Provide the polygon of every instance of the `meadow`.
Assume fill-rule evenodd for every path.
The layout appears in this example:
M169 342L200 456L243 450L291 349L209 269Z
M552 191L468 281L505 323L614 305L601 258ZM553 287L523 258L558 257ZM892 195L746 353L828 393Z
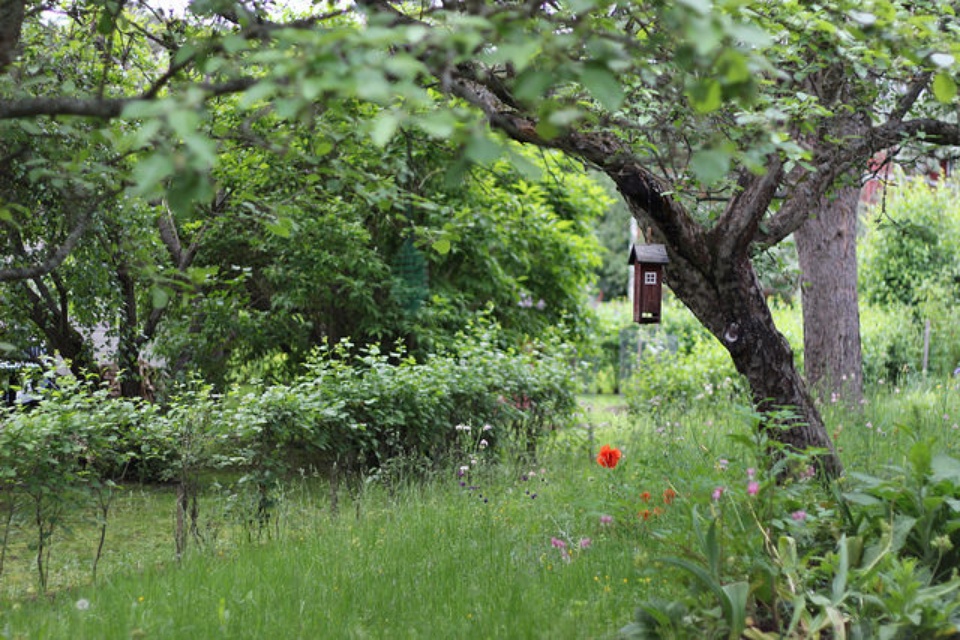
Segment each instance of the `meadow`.
M955 380L917 381L904 389L877 387L862 407L823 406L848 472L843 481L826 485L809 476L804 458L786 459L798 472L778 481L753 416L733 398L710 391L673 411L644 415L627 413L620 397L580 396L578 421L549 435L532 460L507 447L480 447L482 430L457 434L476 444L441 468L368 475L332 488L324 475L303 468L282 483L270 521L254 523L242 516L223 478L207 477L199 499L198 529L178 560L174 544L176 494L172 487L127 483L117 493L95 578L91 570L101 529L90 511L64 511L58 535L49 541L49 576L43 589L36 578L36 546L27 520L11 526L0 581L0 633L7 638L581 638L640 637L932 637L954 633L958 565L952 546L958 523L960 476L949 462L956 453L960 390ZM603 444L622 452L613 467L597 463Z

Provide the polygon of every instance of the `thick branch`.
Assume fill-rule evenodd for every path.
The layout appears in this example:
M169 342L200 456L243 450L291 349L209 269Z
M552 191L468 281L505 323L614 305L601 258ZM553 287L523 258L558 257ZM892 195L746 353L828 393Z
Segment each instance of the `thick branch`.
M744 255L757 232L760 221L767 211L783 178L783 163L778 155L772 154L768 159L765 174L758 176L750 175L742 182L740 190L729 200L724 212L708 235L710 240L715 246L714 254L728 259L733 256Z
M0 101L0 120L44 116L78 116L108 119L119 117L127 105L142 100L148 100L152 97L149 91L142 96L126 98L82 98L50 97L28 98L17 100ZM256 84L257 80L250 78L238 78L218 84L209 84L203 83L196 85L211 97L241 92Z
M28 267L0 269L0 282L7 282L34 279L47 274L60 266L76 245L85 232L92 215L92 210L87 210L80 218L64 242L41 263Z

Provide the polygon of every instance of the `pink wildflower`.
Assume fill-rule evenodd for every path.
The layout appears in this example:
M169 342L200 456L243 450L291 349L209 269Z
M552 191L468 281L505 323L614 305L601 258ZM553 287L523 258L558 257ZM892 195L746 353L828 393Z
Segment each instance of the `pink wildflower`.
M748 484L747 491L748 495L752 496L756 496L759 491L759 484L756 480L751 480Z

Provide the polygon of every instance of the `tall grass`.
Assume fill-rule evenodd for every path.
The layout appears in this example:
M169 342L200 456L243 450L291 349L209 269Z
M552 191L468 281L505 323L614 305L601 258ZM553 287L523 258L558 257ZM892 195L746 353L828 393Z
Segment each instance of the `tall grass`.
M342 489L336 513L330 507L328 485L308 475L287 483L276 518L257 535L233 517L228 497L209 486L201 501L204 541L176 564L172 540L173 497L164 490L129 490L118 501L112 531L96 585L83 571L94 527L79 514L72 514L73 532L53 553L53 596L30 595L26 545L7 560L0 616L3 637L44 638L609 638L632 619L637 602L657 597L668 601L686 589L676 570L657 562L663 556L696 557L691 521L692 506L707 507L717 486L745 494L747 468L762 467L762 453L752 444L750 413L704 399L671 416L631 416L596 405L579 427L556 434L535 463L479 456L475 465L469 458L427 480L394 477L388 482L373 479ZM908 390L877 392L860 412L831 405L823 408L848 470L882 474L884 466L901 464L912 441L932 438L943 451L955 451L960 392L954 380L944 380ZM594 457L603 442L622 448L623 459L616 469L600 468ZM666 503L663 492L669 488L678 495Z

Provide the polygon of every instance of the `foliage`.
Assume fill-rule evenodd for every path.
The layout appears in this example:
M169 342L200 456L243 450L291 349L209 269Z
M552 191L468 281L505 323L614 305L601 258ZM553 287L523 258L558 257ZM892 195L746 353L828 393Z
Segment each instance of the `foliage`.
M880 341L880 362L864 360L865 376L894 380L908 370L919 371L922 351L922 334L925 322L930 321L931 338L928 370L935 375L942 375L953 371L960 362L960 349L957 345L958 307L960 299L960 213L955 202L955 186L947 182L930 186L923 177L909 179L901 178L886 196L883 205L875 207L868 218L868 229L860 244L860 287L865 299L896 319L885 327L883 335L869 335L870 323L864 322L865 355L868 341Z
M946 303L955 306L960 300L960 262L957 258L960 247L960 210L957 206L955 187L948 182L930 186L922 176L911 179L902 178L885 198L883 206L876 206L867 219L868 230L859 245L861 258L860 275L862 293L868 301L891 306L898 303L909 308L918 308L932 295L945 298Z
M636 353L638 331L632 320L632 309L625 299L600 303L594 306L588 316L588 322L584 336L579 344L578 355L582 363L581 372L585 388L588 392L621 394L623 383L630 377Z
M621 630L627 638L683 637L694 629L711 637L739 638L812 637L827 634L858 638L919 636L932 637L955 631L960 622L955 593L960 587L954 554L956 460L945 455L934 455L929 443L917 442L909 452L911 468L906 473L879 478L857 474L838 485L820 486L810 478L802 458L780 461L801 471L784 485L777 469L747 469L738 487L720 484L713 490L709 505L695 504L691 507L692 541L677 546L681 554L662 558L661 563L681 569L691 591L671 602L654 598L641 603L635 621Z
M88 563L99 538L94 493L74 493L54 535L49 598L33 598L21 575L33 524L20 501L11 524L0 623L13 633L79 637L132 634L178 635L183 629L256 638L264 633L336 635L346 626L379 638L394 635L396 626L457 637L477 633L573 636L624 632L649 637L728 637L739 628L747 638L804 637L939 637L957 626L954 530L958 448L952 424L960 414L957 381L871 398L862 415L825 412L851 474L836 485L822 485L807 472L807 458L791 455L783 460L795 473L781 481L754 429L757 417L711 402L697 402L664 433L642 418L592 414L588 430L568 426L558 431L534 462L507 455L499 428L447 429L452 444L448 459L424 477L415 463L372 475L346 492L277 451L261 448L263 467L248 466L217 474L220 486L203 483L202 541L172 567L171 514L176 488L122 489L114 499L99 583L91 584ZM262 402L241 392L223 399L214 449L242 440L253 447L269 442L255 435L277 424L269 439L295 426L303 389L264 385ZM182 417L158 422L182 424L192 407L208 404L203 386L183 390ZM101 397L78 414L103 423L108 408L122 414L129 401L112 404ZM379 364L369 355L342 364L358 377ZM258 523L259 479L267 479L269 520ZM602 467L596 459L603 443L622 452L616 465ZM324 604L306 616L299 605L307 592ZM339 518L326 505L331 488L343 494ZM465 411L501 405L494 397ZM242 461L259 460L240 448ZM57 411L53 402L34 411ZM186 603L170 593L190 593ZM19 421L29 412L4 416Z
M722 345L699 325L688 311L674 302L666 305L662 314L663 323L655 329L641 329L641 346L639 359L625 388L626 399L632 413L639 415L651 415L658 421L663 417L676 416L684 412L691 404L704 400L730 406L747 403L743 381L735 369Z
M34 410L24 407L4 409L4 427L0 432L0 502L8 526L28 508L36 525L36 559L41 591L46 587L51 546L69 513L92 508L105 530L115 482L131 478L175 485L174 540L178 559L184 556L190 542L205 544L211 536L204 528L200 502L212 472L232 472L238 479L229 489L240 507L234 509L252 534L263 534L274 521L282 483L299 470L328 471L332 480L379 477L384 481L435 472L464 454L463 430L481 434L469 449L475 452L482 438L485 455L532 460L553 432L573 419L575 379L570 372L570 352L560 340L551 338L516 349L501 345L502 335L492 324L461 335L461 348L419 362L401 353L382 353L375 344L355 352L350 344L315 352L303 374L289 383L253 385L218 396L209 384L196 379L172 388L164 406L108 396L108 390L68 376L57 377L57 388L48 392Z

